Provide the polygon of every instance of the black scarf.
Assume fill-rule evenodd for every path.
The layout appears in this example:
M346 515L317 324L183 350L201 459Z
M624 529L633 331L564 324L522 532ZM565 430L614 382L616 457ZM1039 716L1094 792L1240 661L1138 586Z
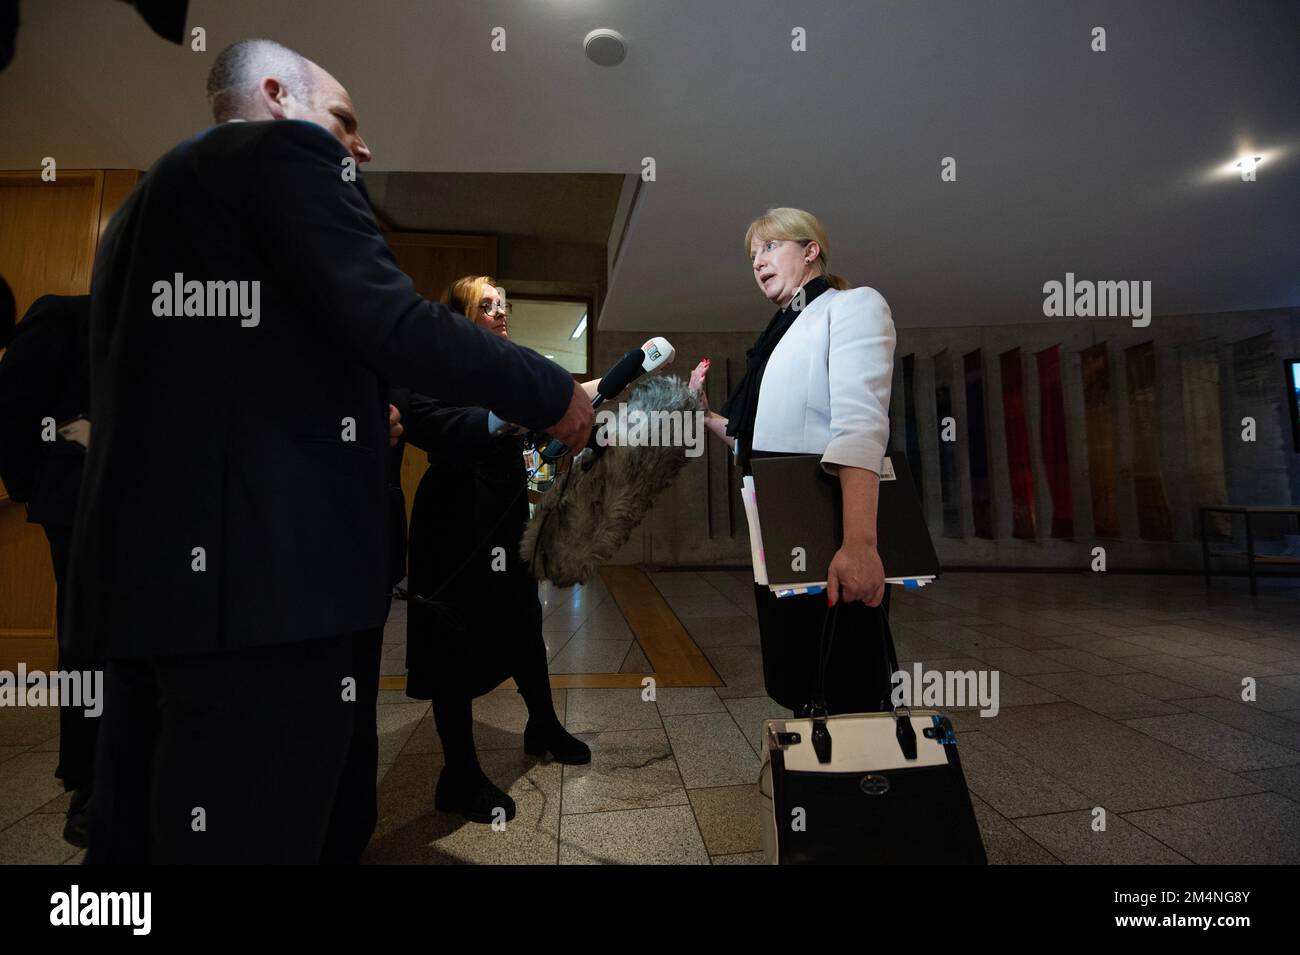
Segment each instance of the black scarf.
M766 365L777 345L801 312L788 305L776 312L767 327L747 352L747 367L744 375L722 407L720 414L728 419L726 433L739 441L738 460L744 473L748 473L761 382ZM803 308L830 287L825 277L818 276L803 285ZM797 291L790 304L799 297Z

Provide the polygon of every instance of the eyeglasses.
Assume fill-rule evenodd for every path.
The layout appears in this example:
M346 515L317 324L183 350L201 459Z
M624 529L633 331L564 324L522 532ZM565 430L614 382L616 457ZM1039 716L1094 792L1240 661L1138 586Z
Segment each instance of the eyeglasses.
M507 316L511 314L512 307L510 303L506 302L480 302L480 309L487 315L499 314Z

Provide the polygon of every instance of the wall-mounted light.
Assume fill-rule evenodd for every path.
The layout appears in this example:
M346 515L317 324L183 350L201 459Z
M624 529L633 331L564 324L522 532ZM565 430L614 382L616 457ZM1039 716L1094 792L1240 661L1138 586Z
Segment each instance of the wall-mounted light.
M1249 173L1254 171L1258 164L1262 161L1263 157L1259 156L1245 157L1237 161L1234 165L1244 173Z

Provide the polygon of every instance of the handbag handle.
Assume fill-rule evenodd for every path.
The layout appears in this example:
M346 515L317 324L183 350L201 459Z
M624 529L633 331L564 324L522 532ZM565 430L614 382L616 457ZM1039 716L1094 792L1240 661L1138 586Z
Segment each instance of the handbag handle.
M820 714L825 715L827 711L825 696L825 687L826 673L833 645L835 628L838 618L839 602L828 608L824 618L818 646L818 659L816 675L813 687L813 696L808 708L810 715Z
M828 724L828 712L825 700L825 677L832 647L839 603L827 609L819 642L818 668L812 703L807 707L813 723L811 742L819 763L824 764L831 762L832 742ZM882 605L876 608L880 614L882 629L883 655L886 668L885 694L880 703L883 712L893 712L898 743L905 759L909 761L917 759L917 738L911 723L910 707L892 707L890 699L892 692L892 674L900 669L887 616Z
M881 607L881 612L884 649L888 677L885 688L886 695L881 702L882 711L894 713L896 728L896 737L905 759L910 761L918 758L918 744L916 735L911 723L911 713L909 705L891 706L891 701L893 684L892 677L900 668L889 625L888 615Z
M835 628L837 624L840 601L827 609L819 641L817 673L813 689L813 697L807 708L810 715L826 711L825 680L833 645ZM882 627L882 654L885 667L885 695L881 701L882 711L888 711L894 708L888 705L892 688L892 675L900 669L887 614L882 606L875 608L879 611Z
M831 761L832 749L832 740L827 722L828 714L825 698L825 682L826 670L833 645L835 625L838 618L838 603L827 609L819 640L817 673L813 689L813 699L806 709L813 722L811 737L811 742L819 764L826 764Z
M899 671L900 667L892 637L888 615L884 610L882 602L881 611L883 651L886 668L885 694L881 701L881 710L888 711L895 708L890 705L893 685L892 678L893 674Z

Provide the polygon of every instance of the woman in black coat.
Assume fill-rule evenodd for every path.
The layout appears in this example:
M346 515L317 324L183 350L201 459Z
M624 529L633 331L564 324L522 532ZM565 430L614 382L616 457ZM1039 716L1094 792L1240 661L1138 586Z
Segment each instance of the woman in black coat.
M436 809L459 812L472 821L491 822L499 808L507 819L515 817L514 801L488 778L478 763L473 737L472 700L513 677L530 713L523 740L526 752L537 756L549 751L561 764L589 763L590 748L565 731L553 708L537 583L518 554L518 545L529 517L523 437L484 408L451 407L423 395L413 394L405 423L407 440L429 453L429 467L416 491L410 524L407 639L408 697L430 699L446 761L435 792ZM455 282L444 297L445 303L492 333L507 337L509 310L490 276L473 276Z

